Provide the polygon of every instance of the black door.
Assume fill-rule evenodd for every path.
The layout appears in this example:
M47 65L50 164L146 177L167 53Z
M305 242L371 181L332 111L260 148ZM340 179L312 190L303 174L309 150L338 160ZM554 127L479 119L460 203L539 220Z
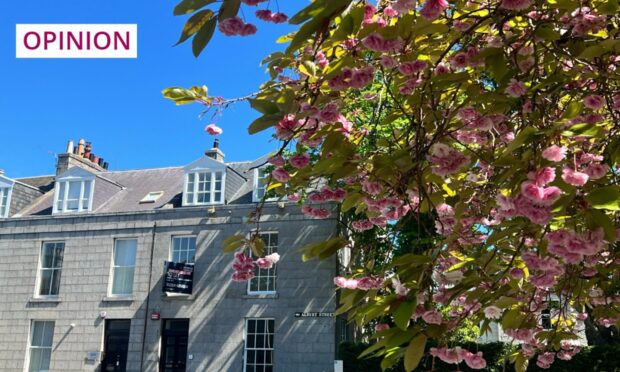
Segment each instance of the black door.
M116 320L105 320L105 326L104 349L103 365L102 372L125 372L126 370L128 347L129 343L130 327L131 321L127 319Z
M189 319L168 319L163 321L162 342L162 354L160 360L160 372L186 372L186 366L188 339Z

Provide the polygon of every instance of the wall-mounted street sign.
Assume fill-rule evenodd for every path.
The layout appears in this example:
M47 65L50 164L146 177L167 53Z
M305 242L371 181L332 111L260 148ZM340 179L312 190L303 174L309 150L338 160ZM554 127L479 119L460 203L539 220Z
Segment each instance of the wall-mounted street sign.
M335 313L331 312L296 312L295 315L296 318L310 318L333 317Z
M164 275L163 292L168 292L186 294L192 294L193 282L194 264L178 263L166 261L164 266L165 270Z

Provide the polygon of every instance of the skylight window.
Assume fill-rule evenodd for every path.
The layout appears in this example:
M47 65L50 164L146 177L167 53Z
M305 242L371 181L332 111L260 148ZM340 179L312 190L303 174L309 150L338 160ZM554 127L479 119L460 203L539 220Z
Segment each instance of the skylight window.
M154 192L149 192L145 197L141 199L139 203L153 203L157 201L164 193L164 191L152 191Z

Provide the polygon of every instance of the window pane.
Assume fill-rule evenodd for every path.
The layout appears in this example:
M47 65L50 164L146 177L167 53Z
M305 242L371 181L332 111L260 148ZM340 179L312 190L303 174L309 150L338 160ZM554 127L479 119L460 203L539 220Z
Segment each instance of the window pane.
M57 206L57 210L62 211L63 209L63 203L65 191L65 188L66 182L59 182L58 185L59 185L58 200Z
M61 270L57 269L53 270L49 270L52 271L52 277L51 286L50 290L49 295L58 295L59 293L60 282L61 274Z
M118 266L135 266L136 252L137 240L116 240L115 245L114 265Z
M51 268L53 267L54 259L54 255L55 251L53 243L45 243L42 248L41 265L42 268Z
M134 268L132 267L116 267L114 270L113 280L112 293L116 295L132 294L133 290Z
M82 206L81 205L82 210L88 210L89 208L90 201L91 195L91 181L84 181L83 185L84 189L83 193Z

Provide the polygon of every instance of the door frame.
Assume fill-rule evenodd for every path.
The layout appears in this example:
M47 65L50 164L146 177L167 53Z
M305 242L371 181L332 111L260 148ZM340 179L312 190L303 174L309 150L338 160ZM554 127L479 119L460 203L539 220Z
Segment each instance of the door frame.
M166 318L162 319L161 326L161 335L159 345L160 346L158 371L161 372L164 370L166 347L165 342L168 336L166 334L166 323L169 321L185 321L187 324L187 329L186 336L188 340L186 347L185 367L185 371L187 371L188 362L189 340L189 334L190 318ZM178 331L175 335L182 335L181 331Z

